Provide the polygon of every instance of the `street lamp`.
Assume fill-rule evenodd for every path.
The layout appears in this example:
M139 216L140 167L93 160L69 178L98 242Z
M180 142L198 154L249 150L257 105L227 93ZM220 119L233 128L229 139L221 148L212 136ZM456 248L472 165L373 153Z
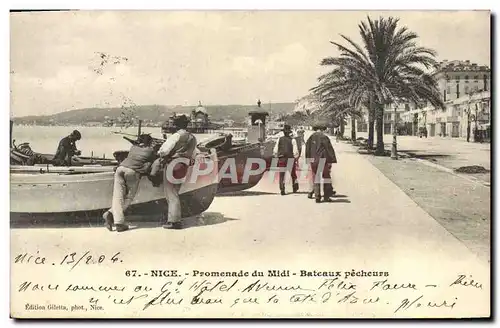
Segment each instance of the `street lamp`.
M397 140L396 121L396 113L398 106L399 105L395 104L394 109L393 131L393 139L391 151L391 159L397 160L398 159L397 148Z
M470 106L472 101L472 93L469 93L468 97L469 99L467 103L467 107L466 111L467 117L467 139L466 137L467 142L470 142L470 137L471 119L471 110Z

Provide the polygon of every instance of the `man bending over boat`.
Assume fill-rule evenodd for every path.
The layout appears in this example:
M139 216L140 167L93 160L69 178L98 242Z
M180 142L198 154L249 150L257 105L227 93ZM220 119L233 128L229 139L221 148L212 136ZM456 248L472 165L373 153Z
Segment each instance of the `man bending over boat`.
M156 153L153 144L153 140L150 135L144 134L139 137L138 143L132 146L126 159L122 161L116 170L114 177L114 182L112 204L111 208L103 214L106 226L108 230L112 231L113 224L115 225L116 231L121 232L128 230L129 228L125 221L124 212L132 202L137 192L142 175L147 175L151 168L152 163L156 158Z
M163 168L177 158L186 158L190 160L194 159L197 142L195 136L186 130L188 126L189 120L185 115L179 115L174 120L174 128L177 130L163 143L158 152L160 159L155 161L151 174L152 175L158 174L158 171L164 171ZM163 178L164 193L168 204L167 222L162 226L166 229L182 229L181 204L179 194L181 183L172 180L165 176ZM173 169L173 175L175 179L181 180L187 175L188 166L184 163L176 163Z
M76 147L76 141L81 140L81 135L78 130L74 130L69 136L65 137L61 140L59 144L55 155L53 159L54 165L63 166L70 166L72 165L71 161L73 156L82 154Z

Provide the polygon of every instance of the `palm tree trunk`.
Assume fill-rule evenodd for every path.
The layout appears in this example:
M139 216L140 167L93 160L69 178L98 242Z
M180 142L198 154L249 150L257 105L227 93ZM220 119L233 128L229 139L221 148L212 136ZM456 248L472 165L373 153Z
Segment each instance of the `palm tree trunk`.
M384 105L380 104L376 104L375 112L377 136L377 141L375 155L381 156L385 153L383 137L384 133Z
M341 117L340 120L340 134L343 138L345 130L344 117Z
M356 141L356 121L354 116L351 116L351 141L354 142Z
M375 121L374 112L374 108L370 107L372 106L370 103L370 106L368 114L368 135L367 146L369 150L373 149L374 139L374 127Z

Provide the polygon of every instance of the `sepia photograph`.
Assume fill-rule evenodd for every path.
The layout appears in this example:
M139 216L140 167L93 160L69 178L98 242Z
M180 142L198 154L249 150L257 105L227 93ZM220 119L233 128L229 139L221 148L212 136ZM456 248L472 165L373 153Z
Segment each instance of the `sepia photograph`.
M492 34L492 12L485 10L369 11L353 10L22 10L9 12L10 42L10 317L15 319L192 318L411 319L491 318L491 250Z

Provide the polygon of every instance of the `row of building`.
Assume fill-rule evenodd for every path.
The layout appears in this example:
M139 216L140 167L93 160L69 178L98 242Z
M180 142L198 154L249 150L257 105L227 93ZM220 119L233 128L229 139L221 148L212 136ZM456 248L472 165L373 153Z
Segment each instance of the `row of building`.
M490 90L491 84L490 67L473 63L468 60L464 61L445 61L440 62L439 68L433 74L438 83L438 88L446 107L445 111L428 104L393 104L386 106L384 117L384 134L392 134L396 128L398 135L414 135L425 134L430 137L438 136L442 137L465 138L469 135L472 141L490 139L491 107L491 94ZM357 132L367 132L367 114L363 119L357 121Z
M446 106L445 110L437 109L429 104L413 104L409 103L387 105L384 112L384 124L383 128L384 134L392 134L395 128L400 135L418 135L425 132L427 136L436 136L458 138L467 138L468 133L473 141L479 136L473 131L481 131L482 138L489 138L491 115L491 94L490 89L491 83L490 70L488 66L472 63L468 60L462 61L457 60L451 61L445 60L439 63L439 68L432 74L437 81L439 91ZM319 108L319 104L312 94L296 100L295 111L306 112L313 112ZM366 112L364 118L356 120L356 131L361 132L367 132L368 126L368 116ZM346 134L350 129L351 123L349 119L346 125Z

